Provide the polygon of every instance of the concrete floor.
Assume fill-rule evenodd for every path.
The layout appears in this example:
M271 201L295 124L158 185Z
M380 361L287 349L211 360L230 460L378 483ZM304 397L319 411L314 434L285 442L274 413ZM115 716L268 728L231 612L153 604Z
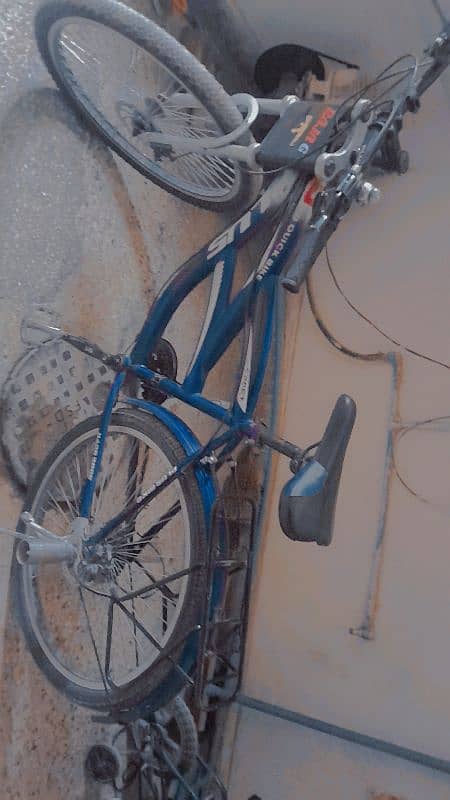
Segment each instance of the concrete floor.
M91 338L114 353L126 347L133 338L155 292L175 267L214 234L221 221L211 214L195 210L166 195L123 164L116 161L106 149L83 130L46 73L33 42L32 22L37 3L33 0L0 1L0 187L0 382L4 381L15 360L25 349L19 338L20 321L33 303L49 304L62 315L66 329ZM10 541L0 540L0 680L1 702L0 797L5 800L44 798L48 800L95 798L95 788L85 786L82 764L89 742L102 737L98 726L91 725L89 713L73 707L50 687L34 665L15 626L8 600ZM179 352L181 365L186 364L195 344L208 287L202 287L179 314L175 325L171 325L170 338ZM22 499L9 479L5 464L0 462L0 491L1 525L14 527ZM209 385L211 396L226 397L226 384L218 372ZM151 5L144 1L129 4L146 11Z

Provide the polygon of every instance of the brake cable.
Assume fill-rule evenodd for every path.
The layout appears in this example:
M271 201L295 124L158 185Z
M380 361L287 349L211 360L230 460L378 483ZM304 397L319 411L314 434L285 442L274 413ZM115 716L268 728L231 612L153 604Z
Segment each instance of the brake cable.
M430 418L404 423L400 420L396 426L393 439L392 462L392 468L397 478L404 488L416 499L442 513L447 517L450 512L450 506L444 506L428 498L415 490L401 474L396 460L395 445L409 433L422 427L438 422L450 420L450 415L440 415ZM386 360L387 354L382 351L370 353L362 353L352 349L341 342L332 332L319 313L311 282L310 274L306 280L306 291L312 314L316 324L321 332L332 346L340 352L352 358L365 361L377 361ZM348 297L339 282L332 266L327 245L325 251L327 266L335 287L350 309L356 313L359 317L395 346L416 357L443 368L450 370L450 364L439 360L405 345L388 334L359 309Z

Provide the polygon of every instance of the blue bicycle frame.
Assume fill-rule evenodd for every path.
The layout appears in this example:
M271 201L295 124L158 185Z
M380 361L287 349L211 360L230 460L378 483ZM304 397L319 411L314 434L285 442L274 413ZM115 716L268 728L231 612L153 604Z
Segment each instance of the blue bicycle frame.
M276 178L248 211L222 233L190 258L172 275L154 302L129 356L113 383L104 408L89 477L84 488L81 505L81 516L89 518L93 496L111 416L127 372L156 387L170 397L174 397L226 425L228 430L220 436L212 439L203 447L194 447L182 462L140 500L141 504L147 503L183 471L220 447L224 447L254 433L253 415L265 373L272 339L276 280L284 268L292 263L298 251L302 225L298 209L305 191L305 184L294 171L286 170ZM212 273L213 280L207 313L196 351L184 381L180 384L153 371L146 365L174 313L193 289ZM234 403L229 410L201 395L208 374L247 323L249 327L241 378ZM274 232L258 265L239 292L230 300L238 250L265 225L270 225ZM87 543L95 544L104 539L128 512L123 512L104 526ZM159 407L141 400L128 398L129 402L148 411ZM261 294L262 298L257 321L254 317L256 301Z

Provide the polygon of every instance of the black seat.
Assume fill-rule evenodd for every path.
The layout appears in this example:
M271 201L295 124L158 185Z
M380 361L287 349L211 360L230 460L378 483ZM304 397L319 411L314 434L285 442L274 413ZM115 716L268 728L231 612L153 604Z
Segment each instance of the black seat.
M335 510L342 468L346 451L356 416L356 404L348 395L341 395L338 399L330 418L321 442L314 457L304 463L299 471L285 486L281 494L279 504L279 519L283 531L291 540L314 542L322 546L328 546L332 541Z

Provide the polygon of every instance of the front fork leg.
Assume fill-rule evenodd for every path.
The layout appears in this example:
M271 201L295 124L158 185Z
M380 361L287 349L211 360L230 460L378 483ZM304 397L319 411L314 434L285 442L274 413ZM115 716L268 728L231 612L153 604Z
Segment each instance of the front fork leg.
M80 516L84 518L89 518L98 475L100 470L101 464L106 438L114 407L117 401L120 390L125 380L126 372L124 371L116 375L113 382L101 417L100 426L88 477L83 488L80 506Z

